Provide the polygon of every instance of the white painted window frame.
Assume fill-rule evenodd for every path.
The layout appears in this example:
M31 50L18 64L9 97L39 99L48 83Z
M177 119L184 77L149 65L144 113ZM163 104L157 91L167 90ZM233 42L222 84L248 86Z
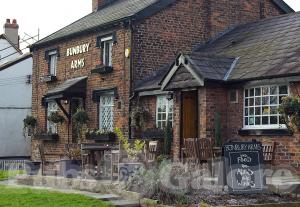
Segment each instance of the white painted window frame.
M108 37L101 38L101 43L103 44L102 53L102 57L103 65L112 67L112 52L113 42L113 38L112 36L108 36ZM108 54L109 52L108 57L109 55L109 60L106 59L107 52ZM107 48L107 44L109 44L109 48Z
M58 52L55 50L51 51L50 51L48 55L49 55L49 71L50 75L55 76L56 76L57 72L57 66Z
M255 106L261 107L266 106L270 107L271 106L275 107L280 105L279 100L280 95L285 95L286 94L282 94L279 94L279 87L282 86L287 86L287 94L286 95L289 96L290 94L290 88L288 83L285 83L281 84L263 85L259 85L247 87L244 88L243 99L243 129L270 129L285 129L287 128L285 124L280 124L278 120L278 124L270 124L270 117L273 116L269 114L264 116L262 111L261 111L259 116L261 117L260 124L261 125L249 125L249 119L248 121L248 125L246 125L245 117L250 117L250 112L248 109L248 116L246 116L246 108L250 109L249 101L248 103L248 107L245 106L246 96L246 90L248 90L248 100L250 96L250 89L254 89L254 116L254 120L255 118ZM278 104L270 104L270 98L275 96L278 98ZM267 125L262 125L262 117L269 117L269 124ZM277 93L276 95L271 95L270 92L270 87L275 87L273 86L277 87ZM269 97L269 101L268 105L262 105L262 97L268 97ZM262 87L268 87L268 94L267 96L263 96L262 93ZM256 96L255 92L255 88L261 88L261 94L260 96ZM255 98L257 97L261 97L261 101L260 105L255 105ZM276 116L280 117L279 113L275 114L273 115Z
M173 99L169 100L168 101L167 96L163 95L159 95L157 96L156 107L156 127L159 128L163 128L163 122L165 122L165 126L167 126L167 119L170 115L171 119L169 120L172 124L173 127L173 124L174 117L173 109L174 111L173 107L174 107ZM162 101L162 104L166 106L166 111L164 112L159 112L158 110L161 102L159 101ZM165 112L166 116L165 119L157 119L159 118L159 114L164 114Z

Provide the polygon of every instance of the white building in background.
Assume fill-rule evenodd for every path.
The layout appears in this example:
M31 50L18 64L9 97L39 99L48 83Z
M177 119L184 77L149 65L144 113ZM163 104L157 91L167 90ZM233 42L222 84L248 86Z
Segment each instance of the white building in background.
M31 154L31 150L30 148L31 144L29 139L23 136L23 120L26 116L31 114L32 84L31 85L32 65L32 55L29 53L24 55L19 48L18 24L15 19L11 23L8 18L4 26L4 34L0 35L0 159L18 159L29 158Z
M13 60L21 56L22 52L19 48L19 37L18 33L19 25L18 25L16 20L14 19L11 24L10 19L7 19L5 24L4 25L4 34L0 34L0 65Z

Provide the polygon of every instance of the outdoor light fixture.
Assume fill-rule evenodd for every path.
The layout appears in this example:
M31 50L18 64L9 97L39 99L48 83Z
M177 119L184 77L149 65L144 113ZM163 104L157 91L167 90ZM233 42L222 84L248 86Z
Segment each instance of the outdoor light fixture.
M130 48L126 48L125 51L125 57L128 58L130 57L131 49Z

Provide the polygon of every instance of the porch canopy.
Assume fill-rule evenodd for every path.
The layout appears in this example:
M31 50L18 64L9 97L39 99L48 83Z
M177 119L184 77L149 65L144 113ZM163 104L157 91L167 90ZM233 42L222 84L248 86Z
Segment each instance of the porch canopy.
M79 77L67 80L56 87L48 91L46 95L44 97L44 101L47 102L55 100L59 100L73 98L85 98L86 94L86 88L87 76L83 76L85 77Z

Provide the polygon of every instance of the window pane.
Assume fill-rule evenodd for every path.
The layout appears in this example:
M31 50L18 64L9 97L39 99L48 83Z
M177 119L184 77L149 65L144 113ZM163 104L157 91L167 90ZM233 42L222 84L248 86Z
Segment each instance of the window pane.
M271 116L270 119L270 124L278 124L278 116Z
M245 99L245 105L246 107L250 104L247 103L249 103L249 99L247 99L249 98Z
M255 88L255 96L261 96L261 88Z
M249 106L254 106L254 98L250 98L249 101Z
M261 125L261 117L256 117L255 120L255 125Z
M269 113L269 108L267 105L266 107L262 107L262 114L264 115L268 115Z
M269 97L263 97L262 100L262 105L269 105Z
M254 125L254 117L249 117L249 125Z
M276 106L271 106L270 109L270 114L277 114L278 112L278 107Z
M261 115L261 107L256 107L255 110L255 115Z
M285 94L283 95L288 94L288 90L287 86L280 86L279 89L279 94Z
M248 116L249 112L248 113L249 109L247 107L245 110L245 116Z
M262 124L264 125L268 125L269 124L268 121L269 117L264 117L266 116L262 117Z
M246 89L245 92L245 97L248 97L248 89Z
M276 96L271 96L270 99L270 103L271 105L278 104L278 97Z
M249 115L254 115L254 108L252 107L250 108L249 109Z
M267 87L262 87L262 95L265 96L269 94L268 90L270 89Z
M279 87L275 86L271 86L270 89L270 95L274 95L278 94L277 89Z
M261 106L261 97L257 97L259 98L255 98L255 105L259 106L260 104Z
M246 117L245 120L245 125L249 125L248 122L248 117Z
M250 96L254 96L254 89L250 89Z

